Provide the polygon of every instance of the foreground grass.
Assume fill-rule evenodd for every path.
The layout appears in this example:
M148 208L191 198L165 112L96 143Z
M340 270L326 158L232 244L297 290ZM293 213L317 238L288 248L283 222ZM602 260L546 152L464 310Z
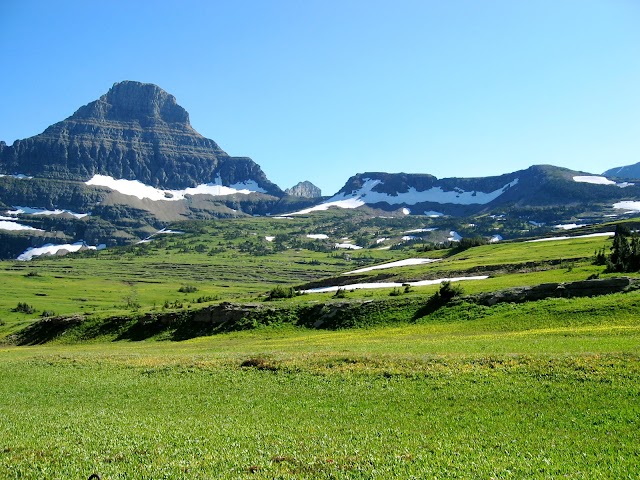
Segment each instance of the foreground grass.
M640 326L636 316L640 295L634 293L570 300L558 299L521 305L503 305L486 310L465 304L443 309L412 324L328 332L282 326L176 342L116 342L0 349L0 399L0 468L3 478L84 478L96 470L106 479L132 478L635 478L640 452L638 432L640 421Z

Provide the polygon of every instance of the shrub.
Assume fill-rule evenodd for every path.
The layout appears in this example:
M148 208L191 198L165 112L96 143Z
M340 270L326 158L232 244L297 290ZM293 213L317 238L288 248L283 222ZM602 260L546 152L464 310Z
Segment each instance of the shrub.
M197 291L199 289L198 288L192 285L182 285L178 290L179 292L184 293L193 293Z
M444 281L441 285L439 291L436 295L438 295L443 303L446 303L453 299L462 295L464 291L461 285L457 284L452 285L450 281Z
M26 303L22 302L19 302L15 308L13 310L14 312L18 312L27 314L31 314L35 313L35 309L31 306Z
M333 298L341 298L339 299L345 298L347 297L345 289L339 288L335 293L333 296Z
M277 286L271 290L268 295L267 300L281 299L286 298L291 298L296 297L297 293L293 287L287 287Z

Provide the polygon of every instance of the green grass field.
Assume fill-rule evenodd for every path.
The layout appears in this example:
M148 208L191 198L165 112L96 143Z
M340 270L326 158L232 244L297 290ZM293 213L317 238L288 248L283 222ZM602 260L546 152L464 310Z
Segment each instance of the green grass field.
M117 331L103 328L110 317L131 317L130 326L145 312L184 311L227 300L258 302L286 309L338 302L329 294L312 294L266 303L263 295L276 285L297 285L341 274L362 266L410 257L440 255L443 261L423 266L374 271L364 275L365 281L382 273L397 281L437 277L448 272L491 272L490 279L463 283L466 294L548 282L582 280L604 269L591 263L591 255L609 241L602 238L479 246L449 257L442 251L420 253L413 247L391 250L366 249L347 253L304 247L306 233L328 233L343 238L342 225L315 225L309 220L245 219L222 225L218 222L144 246L23 263L1 263L0 334L6 341L0 347L0 479L84 479L96 471L104 480L119 479L451 478L636 479L640 455L640 291L587 298L561 298L489 307L458 301L428 313L421 308L439 287L420 287L398 297L365 328L313 329L278 321L252 329L176 341L165 331L151 332L144 341L118 340ZM16 347L7 337L34 323L45 309L64 315L83 313L87 319L45 345ZM242 246L252 231L258 236L282 234L279 249L258 255ZM389 299L390 289L349 291L346 302ZM32 314L10 311L21 301L38 310ZM273 248L273 244L255 240L251 248ZM363 227L370 237L379 234L366 221ZM194 293L178 292L185 284L198 287ZM396 234L408 227L399 223Z
M4 348L1 352L2 372L0 415L0 466L6 478L82 478L95 470L110 478L634 478L640 450L638 435L640 419L640 326L636 319L640 295L635 293L576 300L559 299L517 306L506 305L483 316L464 305L442 309L438 315L409 325L328 332L283 327L205 337L179 343L148 341ZM608 310L608 317L596 313Z

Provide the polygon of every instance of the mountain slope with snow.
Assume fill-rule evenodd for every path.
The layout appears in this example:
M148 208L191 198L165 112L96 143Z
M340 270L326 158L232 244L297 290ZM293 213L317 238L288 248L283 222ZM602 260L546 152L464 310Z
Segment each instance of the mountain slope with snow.
M508 174L492 177L470 178L450 178L438 179L434 176L421 174L393 174L377 172L370 172L352 176L337 194L320 204L292 213L300 215L332 208L352 209L366 206L377 209L429 216L436 212L443 215L459 216L470 215L504 208L566 206L577 204L607 204L624 199L640 198L640 190L634 183L613 181L602 176L592 175L552 166L541 165Z

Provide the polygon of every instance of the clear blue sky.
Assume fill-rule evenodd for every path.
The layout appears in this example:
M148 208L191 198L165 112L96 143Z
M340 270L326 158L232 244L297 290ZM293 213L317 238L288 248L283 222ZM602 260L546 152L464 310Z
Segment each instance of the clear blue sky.
M439 177L496 175L544 163L595 173L640 161L640 0L278 0L178 1L148 0L61 1L1 0L0 5L0 139L8 143L40 133L51 124L70 116L76 109L105 93L115 81L132 80L155 83L173 95L189 112L193 127L233 156L251 156L282 189L307 178L322 188L324 194L333 194L355 173L369 171L429 173Z

